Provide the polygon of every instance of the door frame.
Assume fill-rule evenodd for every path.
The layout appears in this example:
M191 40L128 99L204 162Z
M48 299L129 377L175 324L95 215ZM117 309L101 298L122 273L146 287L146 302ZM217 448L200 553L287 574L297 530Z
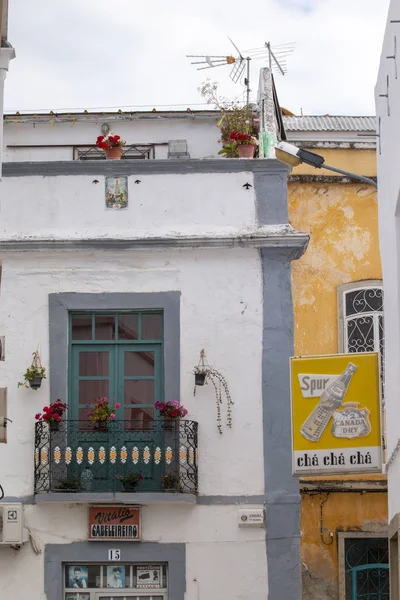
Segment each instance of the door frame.
M373 538L388 538L388 530L387 526L382 526L376 531L371 531L365 532L355 531L337 532L338 540L338 561L339 583L339 600L346 600L346 594L345 577L346 573L345 560L345 540L349 538L356 538L360 539Z

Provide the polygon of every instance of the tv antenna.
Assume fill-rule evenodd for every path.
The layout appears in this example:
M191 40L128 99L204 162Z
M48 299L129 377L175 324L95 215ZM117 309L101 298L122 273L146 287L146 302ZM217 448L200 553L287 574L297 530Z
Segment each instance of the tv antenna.
M185 55L190 58L198 58L203 60L196 61L192 61L191 64L196 65L206 65L197 67L197 70L201 70L223 66L227 64L233 65L230 75L231 80L235 83L237 83L242 75L247 63L247 72L244 80L244 84L246 87L246 104L249 105L250 91L250 63L251 57L249 56L245 58L244 57L234 42L228 37L229 40L238 54L237 57L230 55Z
M237 56L229 55L185 55L189 58L202 59L200 60L192 61L191 64L198 65L197 70L203 70L227 65L233 65L230 73L230 77L233 82L237 83L241 77L245 68L247 67L244 83L246 87L246 104L249 105L250 95L250 61L253 60L268 58L269 67L271 72L278 72L284 75L287 71L287 58L293 53L295 44L290 43L272 47L270 42L265 42L264 46L244 51L247 56L245 58L231 38L227 37L237 52Z

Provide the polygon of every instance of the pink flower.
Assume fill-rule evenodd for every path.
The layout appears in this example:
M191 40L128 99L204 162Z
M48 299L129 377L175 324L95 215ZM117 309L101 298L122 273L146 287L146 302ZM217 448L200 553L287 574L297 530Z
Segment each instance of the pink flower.
M116 403L115 406L116 408L120 408L121 404L120 403Z
M114 419L115 418L115 414L113 413L110 414L110 419Z
M91 413L87 413L86 415L89 419L91 417Z
M40 413L38 413L35 415L35 419L38 420L40 419Z

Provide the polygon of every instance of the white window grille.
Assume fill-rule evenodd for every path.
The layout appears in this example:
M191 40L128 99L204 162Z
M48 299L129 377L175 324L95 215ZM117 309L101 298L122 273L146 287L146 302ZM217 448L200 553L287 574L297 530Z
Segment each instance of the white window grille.
M345 353L378 352L380 355L382 376L384 371L384 325L383 302L383 291L382 280L369 280L338 286L339 330L339 351Z

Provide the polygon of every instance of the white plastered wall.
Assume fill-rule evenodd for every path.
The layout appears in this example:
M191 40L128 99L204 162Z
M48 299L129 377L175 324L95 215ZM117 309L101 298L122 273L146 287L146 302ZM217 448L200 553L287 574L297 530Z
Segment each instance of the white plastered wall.
M400 173L398 165L398 158L400 154L400 78L396 77L394 60L386 58L394 53L395 35L399 40L400 24L390 23L391 20L400 19L400 13L397 2L392 2L390 7L385 37L383 44L379 73L375 91L377 115L377 130L380 136L377 142L378 178L378 196L380 247L383 271L385 324L385 392L387 439L387 454L389 461L388 479L389 491L389 521L400 509L400 453L393 454L400 435L400 404L399 400L400 380L400 307L399 303L400 233ZM389 98L385 97L389 80Z

